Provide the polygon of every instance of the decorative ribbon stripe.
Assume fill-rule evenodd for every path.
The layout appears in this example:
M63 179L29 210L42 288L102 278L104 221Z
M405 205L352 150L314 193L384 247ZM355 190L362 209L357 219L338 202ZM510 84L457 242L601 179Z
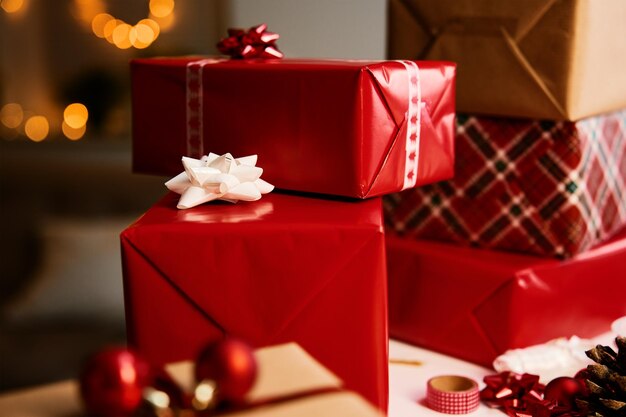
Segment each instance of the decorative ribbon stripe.
M203 60L194 61L187 64L186 77L187 133L186 140L187 150L186 155L193 158L199 158L204 155L203 142L203 85L203 70L205 65L221 62L221 60L215 59L201 59Z
M396 61L403 65L406 69L408 77L408 89L409 95L407 117L406 154L403 190L414 187L417 181L419 148L420 140L421 112L421 107L422 103L421 96L421 88L419 68L415 62L411 61Z
M479 393L478 384L472 379L460 376L448 375L431 378L427 384L427 403L430 408L441 413L452 414L466 414L476 410L479 405Z

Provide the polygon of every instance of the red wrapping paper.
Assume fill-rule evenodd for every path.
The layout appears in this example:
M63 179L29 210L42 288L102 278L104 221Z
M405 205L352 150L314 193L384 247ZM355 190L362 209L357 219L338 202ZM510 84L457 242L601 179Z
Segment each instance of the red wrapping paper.
M230 151L235 157L257 153L264 172L263 178L282 189L364 198L375 196L407 188L406 179L419 185L451 177L453 173L454 88L455 64L440 62L417 62L417 78L411 73L414 63L406 61L234 60L211 60L199 70L196 58L137 59L131 62L133 109L133 167L135 172L175 176L179 172L181 156L198 157L209 152L222 154ZM419 80L421 104L412 101L417 95L412 83ZM414 125L419 126L419 135L411 139ZM408 148L411 143L418 147L415 153ZM406 170L416 162L417 170Z
M508 349L526 347L556 338L569 336L592 337L609 330L612 321L626 314L626 281L623 277L626 260L626 232L613 240L567 261L560 261L402 238L388 234L386 238L389 282L389 329L392 337L490 367L494 358Z
M387 408L387 309L385 253L380 200L354 201L335 201L272 193L257 202L232 204L217 202L186 210L176 210L177 195L169 194L121 234L128 340L136 349L155 365L194 358L205 344L229 334L239 337L258 347L295 341L341 378L347 388L358 392L382 410Z

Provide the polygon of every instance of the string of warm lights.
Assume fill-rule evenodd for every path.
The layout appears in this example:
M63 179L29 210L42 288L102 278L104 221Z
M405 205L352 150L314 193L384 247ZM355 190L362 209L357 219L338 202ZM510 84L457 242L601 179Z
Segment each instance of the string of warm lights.
M7 103L0 110L0 122L7 128L17 134L22 131L31 140L35 142L40 142L48 137L50 130L50 124L48 118L42 115L34 115L24 110L20 104L16 103ZM72 103L66 107L63 113L63 120L61 125L63 134L69 139L73 141L79 140L85 136L88 117L88 109L81 103Z
M132 25L107 13L107 8L105 2L101 0L74 0L74 8L75 16L98 37L106 40L120 49L127 49L133 47L137 49L143 49L148 47L157 39L161 32L170 28L174 22L174 0L149 0L149 16Z
M96 36L106 40L120 49L127 49L133 47L137 49L142 49L146 48L156 41L160 34L173 26L175 19L174 10L175 4L174 0L148 0L149 13L147 18L143 19L132 25L109 14L105 0L73 0L72 14ZM38 115L26 110L19 103L8 103L0 108L0 122L9 130L10 136L15 137L20 134L26 135L31 141L38 142L45 140L50 134L50 119L43 115ZM83 138L87 130L88 110L82 103L72 103L64 109L61 130L66 138L74 141ZM0 8L8 14L19 14L27 8L29 0L0 0Z
M174 0L149 0L149 16L132 25L107 13L107 8L104 0L74 0L73 14L84 26L89 28L97 37L105 39L120 49L127 49L133 47L137 49L144 49L151 45L159 36L161 32L170 28L174 22ZM0 110L0 122L10 131L13 136L22 133L35 143L45 140L50 132L50 121L46 116L34 114L24 110L19 103L7 103ZM79 140L85 135L87 126L88 112L87 107L80 103L73 103L65 108L61 125L62 132L69 140ZM0 0L0 7L8 14L22 12L26 7L28 0Z
M174 9L175 5L174 0L148 0L149 14L147 18L143 19L132 25L108 13L106 3L102 0L74 0L73 15L98 37L106 40L120 49L127 49L133 47L137 49L144 49L151 45L159 36L161 32L166 31L172 27L175 21ZM23 10L28 2L24 0L0 0L0 6L7 14L14 14Z

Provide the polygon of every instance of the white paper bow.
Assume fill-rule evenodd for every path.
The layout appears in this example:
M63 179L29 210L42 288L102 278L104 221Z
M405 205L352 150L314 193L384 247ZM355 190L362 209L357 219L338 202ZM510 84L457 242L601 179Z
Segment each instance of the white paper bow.
M221 156L212 153L199 159L183 157L182 161L185 171L164 184L168 189L182 195L176 208L187 209L211 201L218 199L235 203L240 200L247 201L259 200L263 194L267 194L273 190L274 186L261 179L263 169L255 166L257 162L257 155L253 155L235 159L231 154L227 153Z

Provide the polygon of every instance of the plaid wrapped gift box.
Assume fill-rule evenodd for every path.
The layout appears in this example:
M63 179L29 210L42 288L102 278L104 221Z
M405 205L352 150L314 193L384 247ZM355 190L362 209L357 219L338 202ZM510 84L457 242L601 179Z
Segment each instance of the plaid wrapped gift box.
M626 110L572 122L563 122L459 116L457 122L455 179L394 194L385 198L386 225L402 235L455 242L480 247L508 250L547 256L568 257L585 250L607 238L626 224Z

